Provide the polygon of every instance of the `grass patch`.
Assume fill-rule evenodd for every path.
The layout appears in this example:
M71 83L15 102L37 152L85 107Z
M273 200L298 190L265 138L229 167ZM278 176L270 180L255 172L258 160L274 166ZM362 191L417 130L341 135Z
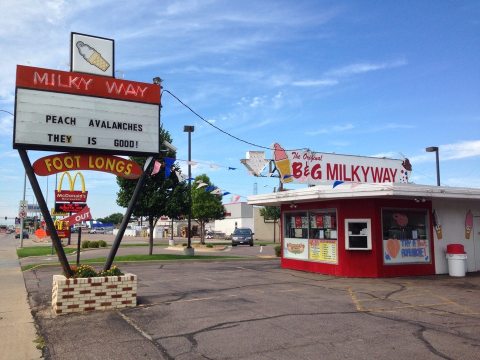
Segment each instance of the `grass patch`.
M230 259L238 259L242 257L234 256L220 256L198 255L191 256L176 254L163 254L143 255L138 254L134 255L130 255L116 256L114 260L116 262L148 261L165 260L174 260L195 259L199 260ZM83 263L92 263L105 262L107 258L103 257L91 259L86 259L81 262Z
M25 247L17 249L17 255L20 259L21 258L32 256L42 256L51 255L52 253L52 247L48 246L35 246L33 247ZM64 250L66 254L70 254L76 251L76 250L77 249L64 247ZM57 254L54 248L53 254Z
M46 343L44 338L41 336L37 336L35 340L33 340L37 349L42 350L46 347Z
M152 255L133 255L115 256L114 263L128 262L132 262L139 261L137 262L148 261L169 261L190 259L199 260L216 260L221 259L230 260L247 259L247 257L231 256L220 256L198 255L192 256L169 254L156 254ZM42 263L25 265L21 267L22 271L27 271L37 267L50 266L61 266L58 262L54 263ZM80 260L82 264L106 263L106 257L100 257L98 258ZM69 264L72 265L73 263Z
M121 244L120 247L146 247L150 245L147 243L134 243L132 244ZM153 245L155 247L167 247L169 246L168 243L158 243Z

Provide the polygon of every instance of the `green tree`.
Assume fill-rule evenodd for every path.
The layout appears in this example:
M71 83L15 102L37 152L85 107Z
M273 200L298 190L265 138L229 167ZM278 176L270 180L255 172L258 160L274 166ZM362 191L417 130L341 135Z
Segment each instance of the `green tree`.
M117 225L121 223L123 218L123 214L119 213L114 213L104 218L98 218L97 221L99 221L103 223L112 223L116 225Z
M163 165L160 172L153 176L149 176L139 197L133 211L133 215L139 217L147 217L150 234L149 235L149 255L153 254L153 230L159 218L163 215L167 215L173 218L185 213L188 208L187 196L186 195L187 188L184 183L180 183L175 173L181 170L174 164L171 174L167 179L165 176L165 168ZM136 185L136 181L117 177L117 182L120 188L117 194L117 204L123 207L127 207L132 196ZM169 132L160 127L160 143L162 144L165 140L172 143ZM175 154L169 150L160 154L156 159L162 163L165 157L174 157ZM147 159L138 157L131 157L130 160L137 162L142 168Z
M225 210L221 200L221 196L216 195L206 190L206 186L197 188L197 184L205 183L209 186L214 186L207 175L203 174L195 177L195 183L192 183L192 218L199 224L200 230L200 239L202 244L205 244L205 225L210 221L224 218Z
M278 221L280 218L280 207L271 206L267 206L260 209L260 214L264 219L265 223L269 222L273 222L274 236L274 244L276 241L276 229Z

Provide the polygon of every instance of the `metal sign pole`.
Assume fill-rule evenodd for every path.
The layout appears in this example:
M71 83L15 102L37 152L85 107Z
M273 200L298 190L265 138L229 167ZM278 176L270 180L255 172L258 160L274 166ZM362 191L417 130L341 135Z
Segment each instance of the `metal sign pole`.
M46 203L32 167L32 166L27 153L24 149L18 149L19 154L25 169L25 171L28 177L34 193L38 202L40 209L45 220L47 227L51 233L52 243L54 245L57 255L62 266L64 272L67 277L73 276L73 272L71 269L66 256L63 248Z
M81 225L78 229L78 234L77 251L76 264L78 268L80 261L80 254L81 240L82 228Z
M146 161L144 168L144 170L137 183L134 192L130 201L128 207L124 216L118 232L113 243L104 267L105 271L109 270L112 264L119 247L125 231L127 227L135 205L145 182L149 173L149 168L153 161L153 157L149 157Z

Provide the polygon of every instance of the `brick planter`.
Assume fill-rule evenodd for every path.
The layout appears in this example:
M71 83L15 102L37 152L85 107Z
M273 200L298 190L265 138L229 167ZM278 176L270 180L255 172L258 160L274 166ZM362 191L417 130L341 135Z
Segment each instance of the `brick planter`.
M116 276L85 278L69 279L62 275L53 275L52 298L52 313L57 315L75 312L86 312L96 310L106 310L136 306L137 280L137 276L132 274L127 274L120 276Z

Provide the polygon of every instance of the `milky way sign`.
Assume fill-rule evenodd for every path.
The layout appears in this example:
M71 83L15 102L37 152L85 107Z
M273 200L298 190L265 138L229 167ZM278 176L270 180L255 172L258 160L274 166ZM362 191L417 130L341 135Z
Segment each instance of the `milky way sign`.
M159 153L159 125L160 86L151 84L117 79L110 77L29 67L17 65L15 118L14 127L14 147L29 150L70 151L77 150L115 154L134 155L151 155Z

